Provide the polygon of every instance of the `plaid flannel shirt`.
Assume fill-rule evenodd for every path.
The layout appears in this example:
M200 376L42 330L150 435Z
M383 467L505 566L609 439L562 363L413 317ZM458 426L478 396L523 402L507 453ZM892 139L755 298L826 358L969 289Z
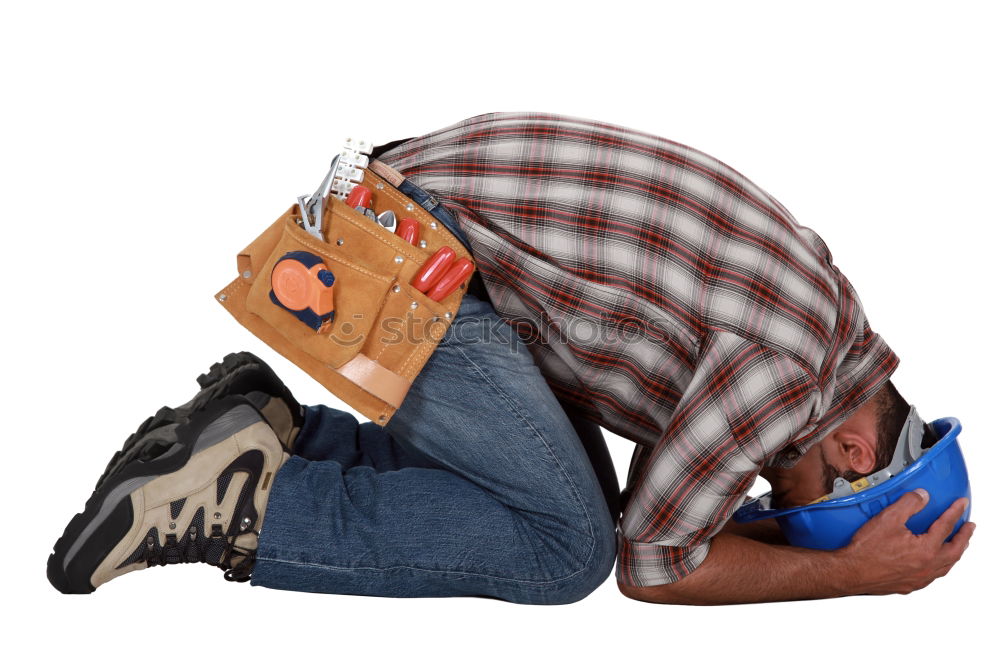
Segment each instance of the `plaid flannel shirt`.
M732 168L697 150L651 135L601 123L546 114L500 113L475 117L391 148L379 158L437 197L453 213L468 236L483 279L497 312L517 328L556 395L602 426L636 443L619 526L618 580L636 587L674 582L692 571L706 558L711 539L731 517L764 464L788 465L845 419L884 384L899 359L870 328L853 287L832 263L829 250L817 234L799 224L781 204Z

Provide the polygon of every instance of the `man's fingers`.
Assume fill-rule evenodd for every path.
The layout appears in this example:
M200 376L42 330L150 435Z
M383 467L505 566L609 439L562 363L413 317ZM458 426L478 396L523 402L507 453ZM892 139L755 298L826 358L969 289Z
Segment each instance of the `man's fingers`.
M960 558L968 546L976 527L975 523L967 522L957 532L950 542L944 544L939 552L939 557L943 563L953 563Z
M908 492L903 495L895 502L882 511L880 515L883 515L894 523L905 523L909 518L917 513L925 507L929 498L929 493L923 489L917 489L914 491Z
M932 539L937 543L943 543L946 538L950 535L968 505L968 498L960 498L953 503L931 526L927 531L928 538Z
M941 578L947 575L951 570L954 567L955 563L952 563L943 568L938 570L935 573L935 578Z

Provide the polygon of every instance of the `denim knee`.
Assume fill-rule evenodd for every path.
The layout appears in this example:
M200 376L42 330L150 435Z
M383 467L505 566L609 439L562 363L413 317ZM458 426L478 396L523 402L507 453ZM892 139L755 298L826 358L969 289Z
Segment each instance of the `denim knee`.
M545 594L545 604L567 604L582 600L603 584L612 573L617 556L617 541L616 530L607 513L601 513L601 519L596 521L593 537L593 546L587 558L576 565L574 574L558 582L554 582L552 588Z

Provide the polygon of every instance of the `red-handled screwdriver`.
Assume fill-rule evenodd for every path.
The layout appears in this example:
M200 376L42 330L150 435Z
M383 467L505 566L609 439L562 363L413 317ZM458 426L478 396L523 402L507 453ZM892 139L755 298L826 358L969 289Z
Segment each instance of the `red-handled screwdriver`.
M345 201L346 205L355 210L359 206L363 208L370 208L372 197L372 192L368 188L359 185L353 188Z
M412 279L410 284L415 287L418 291L426 293L445 273L454 261L456 254L452 248L445 246L442 247L424 263Z
M435 301L440 301L449 295L463 282L471 276L474 268L472 262L467 259L463 258L455 262L447 271L426 294L431 299Z
M419 238L419 222L411 218L402 218L397 224L395 233L412 245L417 245Z

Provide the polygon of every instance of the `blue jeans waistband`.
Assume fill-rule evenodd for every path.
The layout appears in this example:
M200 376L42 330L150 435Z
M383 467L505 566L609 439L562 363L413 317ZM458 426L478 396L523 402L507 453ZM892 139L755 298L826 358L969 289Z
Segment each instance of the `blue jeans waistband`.
M471 255L472 249L466 235L462 230L450 212L432 195L407 179L401 182L397 187L399 191L410 198L436 218L458 239Z

